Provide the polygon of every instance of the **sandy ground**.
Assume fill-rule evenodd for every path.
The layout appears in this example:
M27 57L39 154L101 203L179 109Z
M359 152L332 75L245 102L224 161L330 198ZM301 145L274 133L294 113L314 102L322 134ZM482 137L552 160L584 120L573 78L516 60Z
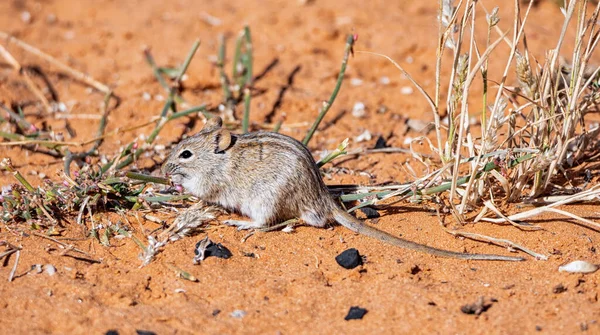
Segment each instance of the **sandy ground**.
M110 330L132 335L137 329L162 334L342 334L455 333L459 334L600 333L599 274L583 275L558 273L558 265L581 258L597 264L599 232L550 215L529 221L545 229L529 233L508 225L470 224L456 228L511 240L550 257L548 261L527 260L519 263L461 261L445 259L394 248L354 234L341 227L326 229L299 227L291 234L280 232L258 233L241 243L245 233L215 222L206 232L168 245L149 266L139 268L139 247L130 239L111 239L112 247L105 247L84 235L73 219L61 238L102 261L97 265L62 256L55 243L38 237L16 235L0 226L0 239L23 247L15 281L0 280L0 333L10 334L103 334ZM434 90L435 55L437 30L435 1L215 1L126 1L8 0L0 2L0 28L112 87L123 103L110 114L107 131L143 123L161 111L165 94L143 59L143 47L150 47L158 64L179 64L197 37L202 43L185 80L184 98L192 104L219 104L222 95L215 63L219 34L227 34L229 55L233 48L233 38L247 23L252 29L256 73L265 73L254 85L263 92L252 99L251 118L255 128L274 110L274 119L287 115L282 132L300 139L335 85L347 32L359 35L355 50L370 50L388 55L402 64L430 93ZM350 61L343 89L309 148L315 151L334 148L349 136L351 148L372 147L380 134L393 146L405 148L404 139L422 134L405 131L405 119L432 120L427 103L389 62L374 56L357 53ZM397 204L385 211L380 219L367 222L409 240L451 250L481 253L515 254L503 248L452 237L440 228L438 219L427 204ZM23 65L39 65L72 115L82 115L68 120L77 133L73 141L92 139L98 120L83 117L98 114L103 95L67 77L48 64L12 46L8 48ZM403 166L411 157L405 154L377 154L341 160L325 182L332 184L402 182L412 179ZM544 1L532 11L527 31L530 51L538 58L556 41L562 20L558 7ZM51 157L2 146L0 156L9 158L34 184L40 182L39 173L57 179L63 163ZM0 61L0 99L5 103L35 100L9 66ZM234 256L228 260L209 258L200 265L192 265L194 244L206 235L229 248ZM352 246L368 258L364 265L349 271L336 264L335 255ZM120 146L151 130L149 126L105 140L101 152L116 155ZM168 126L156 142L168 145L185 131L186 119ZM460 307L477 302L482 297L490 307L479 316L463 314ZM504 69L504 45L490 64L490 78L498 78ZM140 238L160 225L131 217L133 228ZM573 206L568 209L591 219L599 219L599 208L592 206ZM200 280L196 284L176 277L167 264L175 264ZM56 275L25 273L35 264L51 264L57 271ZM31 116L37 126L45 120L57 131L65 131L65 120ZM512 7L506 3L500 12L502 29L512 27ZM362 320L343 320L352 305L369 310ZM350 112L357 101L365 104L367 118L356 118ZM8 278L14 259L0 265L0 278ZM293 80L278 108L274 104L291 76ZM353 141L367 129L374 135L371 141ZM119 220L117 216L96 214L96 221ZM573 33L567 33L566 51L573 45ZM7 173L0 178L3 185L14 182ZM220 25L207 24L207 16L218 18ZM245 311L243 318L232 317L233 311ZM495 3L482 1L489 10ZM148 159L138 166L152 165Z

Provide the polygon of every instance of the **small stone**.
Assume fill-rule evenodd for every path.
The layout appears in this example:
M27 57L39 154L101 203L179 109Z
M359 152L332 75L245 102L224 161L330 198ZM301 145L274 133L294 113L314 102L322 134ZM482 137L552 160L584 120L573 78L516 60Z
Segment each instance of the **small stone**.
M144 330L137 330L136 328L136 334L139 335L156 335L157 333L152 331Z
M357 306L352 306L349 310L345 318L344 318L346 321L355 319L356 320L360 320L367 314L368 310Z
M368 141L372 139L372 136L368 129L364 131L364 132L359 135L355 138L355 141L358 142Z
M401 88L400 93L404 95L409 95L413 93L414 92L413 88L409 86L406 86Z
M212 316L214 317L220 314L221 312L221 310L219 309L214 309L212 312Z
M374 147L374 149L378 149L387 148L388 146L385 139L381 136L380 135L377 139L376 143Z
M364 213L367 218L367 219L371 219L380 217L380 215L377 210L374 209L370 207L364 207L360 208L360 211Z
M358 78L353 78L350 80L350 84L353 86L361 86L363 84L363 80Z
M231 314L230 312L230 316L234 318L240 319L246 316L247 314L247 312L243 310L234 310Z
M362 118L366 116L366 107L364 103L360 102L356 102L353 107L352 112L353 117Z
M561 284L559 284L555 286L552 291L555 294L559 294L567 291L567 288Z
M216 244L207 237L206 238L198 242L195 247L194 251L195 255L194 260L194 264L197 264L201 261L208 257L214 256L215 257L227 259L231 257L232 253L225 247L219 243Z
M492 306L492 302L496 302L493 298L491 303L485 303L483 297L481 297L475 302L476 303L463 305L461 308L461 312L465 313L466 314L470 314L479 315L486 311Z
M34 272L37 274L41 273L43 269L42 270L42 265L40 264L35 264L31 266L31 270L29 271Z
M346 269L352 269L358 266L363 264L362 258L357 249L351 248L344 251L338 255L335 259L338 264Z
M55 275L57 270L56 269L53 265L49 264L48 264L44 266L44 270L47 274L51 276Z
M29 24L27 23L31 23L32 19L32 17L31 13L27 11L23 11L22 13L21 11L20 17L23 22Z
M151 94L147 92L143 92L142 97L142 99L146 101L150 101L152 97L151 98Z
M384 76L382 77L381 77L379 81L381 83L379 84L385 85L389 85L391 81L390 81L389 77L385 76Z
M67 112L68 109L67 108L66 104L63 102L59 102L57 105L58 111L61 112Z

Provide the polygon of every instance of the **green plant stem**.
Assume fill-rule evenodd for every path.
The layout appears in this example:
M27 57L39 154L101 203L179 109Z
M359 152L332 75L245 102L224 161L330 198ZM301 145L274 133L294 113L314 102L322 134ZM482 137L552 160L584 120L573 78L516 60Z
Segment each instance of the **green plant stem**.
M249 120L250 108L251 96L250 89L245 87L244 92L244 112L242 122L242 131L243 133L247 133L249 129Z
M200 41L196 40L193 45L184 62L180 69L179 73L176 78L174 82L180 83L183 76L187 70L191 61L200 45Z
M245 74L245 80L244 82L245 86L251 86L253 78L253 48L251 36L251 32L249 26L245 26L244 28L245 46L245 50L244 54L245 54L244 60Z
M145 49L144 51L144 55L147 63L148 63L152 70L154 75L158 81L161 86L169 93L171 89L165 80L162 76L160 70L156 64L152 55L149 49Z
M15 170L9 160L8 162L7 162L3 160L2 164L1 164L4 169L13 175L14 178L24 187L31 193L35 193L35 188L22 176L19 171Z
M241 34L237 37L236 42L234 54L232 72L232 81L239 84L239 80L238 65L239 65L242 53L242 47L243 37L245 37ZM238 87L238 92L239 94L239 89L242 87Z
M8 114L9 118L14 120L19 128L24 132L29 132L34 128L32 124L30 123L21 115L12 111L11 109L7 108L4 104L0 103L0 108L1 108Z
M360 200L369 197L376 196L376 199L364 202L348 210L350 212L366 206L373 205L376 201L385 196L396 191L382 191L380 192L374 192L355 194L342 195L340 198L343 202ZM431 187L424 189L418 190L415 192L408 188L405 192L398 194L398 196L429 195L440 193L450 190L452 186L452 182L450 181L437 186ZM521 163L535 157L535 155L530 153L517 158L508 163L508 168L512 168ZM485 173L499 168L500 167L493 162L488 162L481 171L475 174L475 178L480 178ZM470 175L459 178L456 182L458 187L468 182L471 177ZM471 157L471 159L476 159L476 157Z
M177 94L173 92L173 90L165 80L162 75L160 68L156 64L152 55L149 49L144 49L144 53L146 61L152 69L154 75L158 81L160 85L164 88L168 95L173 97L173 100L179 103L183 103L184 101L182 97Z
M224 65L226 52L226 43L224 35L221 35L219 39L220 42L217 65L220 75L220 81L223 91L224 101L227 105L231 102L232 98L229 79L226 74L224 69Z
M170 184L168 179L166 178L152 176L133 172L127 172L125 176L131 179L132 179L161 184L168 185Z
M103 136L106 128L108 115L110 111L109 105L111 97L113 97L112 91L108 91L104 97L103 106L102 117L100 121L96 135L96 138L98 138L90 149L84 152L72 154L70 150L66 148L64 155L64 171L67 176L70 177L70 165L74 159L79 159L84 158L91 155L95 155L97 150L103 142L104 140Z
M131 196L127 196L125 197L128 201L133 202L145 201L148 202L159 202L176 201L188 199L192 196L185 194L183 195L176 195L154 196L143 197Z
M320 123L330 108L334 101L341 87L348 61L354 42L354 38L351 34L347 36L344 54L342 63L339 75L333 92L328 102L324 103L323 107L321 109L317 118L310 129L306 136L302 142L306 146L314 134Z

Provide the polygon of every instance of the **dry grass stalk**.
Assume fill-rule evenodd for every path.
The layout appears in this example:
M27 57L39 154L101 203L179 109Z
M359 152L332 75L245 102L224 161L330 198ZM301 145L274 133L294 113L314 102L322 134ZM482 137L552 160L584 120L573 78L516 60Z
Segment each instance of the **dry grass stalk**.
M91 76L78 71L58 61L58 60L51 56L34 47L7 33L0 31L0 38L3 38L8 44L13 43L22 49L43 59L75 78L106 94L112 93L109 87L95 80Z

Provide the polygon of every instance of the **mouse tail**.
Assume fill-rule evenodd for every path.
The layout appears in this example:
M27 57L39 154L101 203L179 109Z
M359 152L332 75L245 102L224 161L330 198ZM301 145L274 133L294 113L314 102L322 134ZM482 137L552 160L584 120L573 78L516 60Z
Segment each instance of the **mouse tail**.
M366 225L345 211L336 207L333 211L333 217L335 221L352 231L381 241L392 245L425 253L431 254L436 256L461 259L478 260L511 261L523 261L524 259L520 257L503 256L499 255L483 254L475 254L463 253L445 250L432 247L405 240L378 229Z

